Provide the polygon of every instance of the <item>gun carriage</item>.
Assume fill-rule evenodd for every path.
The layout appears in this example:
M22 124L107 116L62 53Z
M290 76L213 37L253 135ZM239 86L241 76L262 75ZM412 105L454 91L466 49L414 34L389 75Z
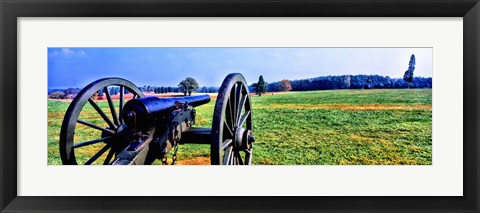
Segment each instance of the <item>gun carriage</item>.
M60 136L60 152L62 163L69 165L83 164L88 165L101 160L104 165L134 165L151 164L157 159L162 160L162 164L168 164L166 156L173 149L172 164L174 164L177 156L178 145L193 143L210 145L210 159L212 165L248 165L252 163L254 136L252 126L252 110L248 87L244 77L236 72L227 76L221 85L215 104L211 128L198 128L194 127L196 116L195 107L208 103L210 99L210 95L206 95L161 98L153 96L146 97L134 84L127 80L119 78L105 78L92 82L80 91L68 107L62 125ZM104 120L104 126L82 119L80 115L87 103L92 106L97 116ZM75 133L78 128L87 129L99 137L92 140L84 141L75 140ZM103 89L110 113L105 113L92 97ZM75 153L82 153L82 149L94 144L102 144L90 157L79 159ZM109 91L111 87L119 88L118 106ZM126 93L133 94L133 98L127 101Z

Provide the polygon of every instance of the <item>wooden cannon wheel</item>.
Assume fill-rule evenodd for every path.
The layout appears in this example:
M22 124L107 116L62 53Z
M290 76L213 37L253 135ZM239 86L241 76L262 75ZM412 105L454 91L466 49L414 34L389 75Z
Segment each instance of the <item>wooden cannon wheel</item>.
M254 137L253 136L251 103L247 84L243 76L238 73L232 73L227 76L220 87L214 111L211 134L212 139L211 146L211 165L250 165L252 162Z
M103 164L109 164L112 160L113 156L122 150L128 143L128 136L135 133L125 125L121 117L125 100L126 90L133 94L133 98L141 98L145 96L132 82L119 78L104 78L93 82L88 85L79 92L67 109L62 125L60 135L60 151L61 159L63 164L83 164L88 165L94 163L101 156L108 151L107 155L103 161ZM96 119L100 118L105 122L102 124L91 121L79 119L83 109L87 102L92 106ZM102 144L89 159L76 159L75 152L82 152L83 148L96 144ZM74 141L76 128L80 128L85 132L90 132L94 135L97 135L95 139L79 142ZM109 106L109 113L105 113L99 106L97 101L93 98L102 88ZM109 91L110 87L119 87L118 112Z

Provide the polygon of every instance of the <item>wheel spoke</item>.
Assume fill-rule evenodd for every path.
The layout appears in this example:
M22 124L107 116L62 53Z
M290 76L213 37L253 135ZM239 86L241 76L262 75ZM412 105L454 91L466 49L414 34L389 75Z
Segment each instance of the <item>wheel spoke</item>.
M243 165L242 156L240 156L240 152L236 152L237 156L237 161L239 165Z
M224 165L228 165L231 159L232 154L233 146L230 146L225 152L225 153L224 157L223 162L222 164Z
M239 163L238 164L237 152L235 151L233 151L233 163L234 161L233 165L238 165Z
M78 118L77 122L90 127L101 131L107 131L113 134L114 134L114 131L109 129L103 128L95 124L79 119Z
M119 100L119 120L121 124L124 124L123 118L122 117L124 101L124 86L120 86L120 92L119 90L120 95Z
M224 129L228 130L229 136L233 137L233 132L227 123L225 119L224 122L224 126L227 127L223 129L226 130Z
M231 104L233 105L232 110L232 114L231 114L233 118L233 127L235 127L236 122L237 124L236 116L238 100L237 94L236 89L237 91L237 84L235 84L232 88L230 98Z
M107 100L108 100L109 107L112 115L113 121L114 119L114 124L117 126L119 126L118 117L117 119L116 111L114 107L114 105L112 101L112 99L109 92L107 87L104 87L104 91L106 95Z
M235 125L238 125L238 121L239 121L240 114L242 110L241 105L240 107L242 86L241 84L236 84L235 91L235 112L234 110L235 116Z
M245 122L247 118L250 114L250 111L246 111L242 117L241 118L239 122L238 126L242 126Z
M235 151L232 150L232 153L230 157L231 158L229 166L230 165L236 165L236 162Z
M235 152L235 150L232 150L232 155L231 156L232 160L231 161L231 165L236 165L237 163Z
M240 118L242 111L243 108L246 100L247 99L247 95L243 95L242 98L241 98L237 108L236 117L237 125L240 126L241 126L238 121L240 120Z
M231 126L229 126L231 130L234 128L233 113L232 108L232 104L230 98L227 103L227 108L225 116L226 122L227 120L230 125Z
M108 144L105 146L98 152L83 165L89 165L95 161L96 160L111 147L111 144Z
M73 148L77 148L85 146L94 144L105 141L106 140L111 138L113 136L107 136L109 137L105 137L92 140L84 142L83 142L73 145Z
M253 153L253 149L251 148L249 149L244 150L246 151L245 164L247 165L251 165L252 157Z
M222 150L224 150L232 144L233 140L231 139L226 139L222 144Z
M115 125L112 122L105 114L95 102L90 98L89 97L88 101L100 115L107 123L111 128L111 129L115 129Z
M113 156L114 152L114 151L113 147L112 149L110 149L108 154L103 164L106 165L108 165L110 161Z

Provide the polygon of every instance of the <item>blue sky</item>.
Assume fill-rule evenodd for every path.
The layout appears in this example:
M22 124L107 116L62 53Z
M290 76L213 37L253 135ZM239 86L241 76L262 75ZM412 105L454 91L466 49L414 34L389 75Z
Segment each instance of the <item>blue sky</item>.
M106 77L120 77L131 81L138 86L148 85L157 86L177 86L179 82L187 77L193 77L199 82L200 86L220 86L226 75L233 72L238 72L244 75L249 85L257 81L259 75L263 75L266 82L273 82L285 79L302 79L328 75L363 74L375 74L397 78L402 78L403 74L407 69L411 53L416 55L416 68L413 76L432 77L432 48L426 48L48 48L48 89L74 87L82 87L95 80Z

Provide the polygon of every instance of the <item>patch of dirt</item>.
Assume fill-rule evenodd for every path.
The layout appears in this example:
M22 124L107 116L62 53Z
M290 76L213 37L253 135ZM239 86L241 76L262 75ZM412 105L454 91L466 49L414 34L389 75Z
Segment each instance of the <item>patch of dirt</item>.
M360 140L371 142L373 142L377 141L384 147L389 150L396 150L396 149L391 143L386 141L387 140L381 139L378 140L378 139L366 137L358 135L353 134L349 136L351 137L349 138ZM378 147L377 148L378 150Z
M371 138L365 137L358 135L353 135L353 133L350 137L353 139L357 139L361 140L372 141L375 139Z
M49 98L46 100L53 101L64 102L68 103L72 101L72 99L53 99Z
M403 105L385 104L365 104L361 105L351 104L273 104L263 107L266 108L270 108L293 109L338 109L348 111L376 110L402 110L423 109L432 110L432 105L430 104Z
M260 96L271 96L277 94L282 94L293 93L291 92L266 92L268 93L264 93ZM254 93L250 92L250 96L252 97L255 96L259 96Z
M166 93L158 94L150 92L144 92L145 97L153 96L161 98L172 97L184 97L183 93ZM207 94L210 96L211 100L216 100L218 95L218 93L193 93L192 96L199 95ZM71 99L50 99L50 98L47 100L52 100L64 102L70 102L73 100ZM267 93L261 95L266 96L275 94L279 94L288 93L286 92L271 92ZM125 101L129 100L133 98L133 94L129 93L131 94L126 94L124 95ZM119 94L115 94L117 95L111 95L112 100L119 100ZM99 101L106 101L106 97L104 96L100 99L97 98L94 100ZM256 94L252 93L250 93L250 97L257 96Z
M124 98L126 100L124 101L129 100L133 98L133 94L131 93L127 94L124 94ZM115 94L117 95L111 95L112 100L119 100L120 96L120 94ZM102 97L97 97L97 100L102 100L106 101L107 99L105 95Z
M386 90L378 89L365 89L363 90L349 90L348 92L351 94L366 94L379 93L386 92Z
M176 162L177 165L211 165L210 158L211 157L196 157L196 158L185 160L181 160Z

